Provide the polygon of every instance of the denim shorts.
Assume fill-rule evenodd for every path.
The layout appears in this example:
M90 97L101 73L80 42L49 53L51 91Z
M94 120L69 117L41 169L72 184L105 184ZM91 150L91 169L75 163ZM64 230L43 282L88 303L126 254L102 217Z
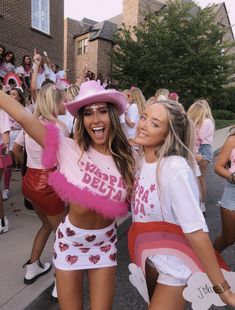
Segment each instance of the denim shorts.
M213 158L212 146L209 144L201 144L199 148L199 151L198 152L202 155L203 159L209 161L207 162L211 162Z
M235 211L235 184L234 184L227 182L225 186L221 201L218 202L218 206L219 206L232 211Z

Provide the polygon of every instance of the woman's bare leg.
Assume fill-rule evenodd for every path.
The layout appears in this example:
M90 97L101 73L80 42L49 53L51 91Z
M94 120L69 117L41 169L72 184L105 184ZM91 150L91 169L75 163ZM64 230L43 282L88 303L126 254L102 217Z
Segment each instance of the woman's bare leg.
M60 308L60 310L83 310L83 283L84 271L82 270L67 271L56 269L55 273L56 275L56 283L58 295L58 299Z
M90 310L112 310L114 296L115 286L115 281L116 267L107 267L105 268L90 269L88 270L88 274L90 293Z
M33 246L31 252L30 260L29 263L32 263L40 259L40 257L47 241L52 231L51 225L50 224L47 219L47 218L40 210L40 209L35 206L34 205L34 209L40 219L42 223L42 225L36 235L34 239Z
M235 223L235 211L231 211L222 207L220 209L221 215L222 229L221 234L217 236L215 240L213 245L216 250L220 253L221 252L226 248L231 245L235 242L235 228L234 230Z
M184 310L185 308L186 302L183 297L182 294L183 290L186 286L172 286L160 284L158 283L157 285L149 306L149 310Z

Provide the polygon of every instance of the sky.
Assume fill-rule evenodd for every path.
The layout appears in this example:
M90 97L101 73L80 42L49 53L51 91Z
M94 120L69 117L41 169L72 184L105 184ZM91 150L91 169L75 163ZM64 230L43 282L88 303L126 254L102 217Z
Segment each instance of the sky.
M86 18L92 19L98 22L105 20L122 13L122 0L64 0L65 10L65 17L69 17L80 21L84 17L88 17ZM233 26L233 31L235 35L235 0L224 0L229 15L230 21ZM221 0L198 0L194 1L202 7L202 8L206 6L210 3L219 3L224 2Z

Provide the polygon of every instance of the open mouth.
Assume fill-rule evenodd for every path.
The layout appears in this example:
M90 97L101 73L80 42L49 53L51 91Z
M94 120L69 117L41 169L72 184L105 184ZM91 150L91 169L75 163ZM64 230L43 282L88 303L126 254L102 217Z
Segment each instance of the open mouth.
M92 129L92 130L96 137L102 137L104 133L105 128L103 127L96 127Z
M139 137L145 137L143 138L147 137L147 135L141 131L139 131L138 134Z

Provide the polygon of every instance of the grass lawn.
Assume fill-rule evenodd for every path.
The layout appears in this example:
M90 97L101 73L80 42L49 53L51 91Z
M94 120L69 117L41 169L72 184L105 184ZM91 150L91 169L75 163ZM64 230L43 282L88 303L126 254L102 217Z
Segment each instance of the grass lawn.
M215 119L216 130L219 129L230 126L235 125L235 120L227 120L219 119Z

